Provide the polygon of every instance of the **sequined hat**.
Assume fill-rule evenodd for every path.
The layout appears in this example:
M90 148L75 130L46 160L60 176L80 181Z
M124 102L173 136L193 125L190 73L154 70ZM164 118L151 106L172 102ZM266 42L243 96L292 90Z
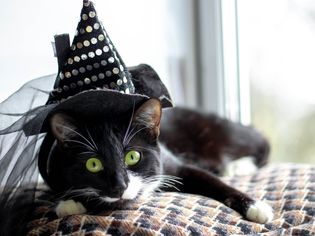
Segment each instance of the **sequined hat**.
M102 24L99 20L92 2L85 0L82 8L80 21L77 27L76 33L64 64L59 66L58 83L55 89L52 91L49 103L62 100L79 93L83 90L96 89L112 89L127 94L136 92L130 75L124 63L110 39Z
M56 52L58 59L59 69L54 88L50 94L46 105L57 105L45 112L51 114L61 111L65 111L82 116L117 115L124 112L146 100L153 97L161 99L162 107L172 107L172 102L169 93L155 71L149 66L144 64L134 67L128 69L119 54L109 37L98 17L92 2L88 0L84 0L79 23L71 46L66 44L69 42L68 35L60 35L56 37ZM29 130L25 133L34 134L30 127L35 124L41 122L37 119L42 119L43 126L40 132L46 132L48 126L45 115L40 115L29 122L24 130Z

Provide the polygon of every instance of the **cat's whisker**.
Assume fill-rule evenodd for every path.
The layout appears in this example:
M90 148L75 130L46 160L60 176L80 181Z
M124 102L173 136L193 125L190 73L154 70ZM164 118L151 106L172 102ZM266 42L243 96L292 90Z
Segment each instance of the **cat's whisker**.
M158 174L156 175L151 176L154 177L165 177L169 178L182 179L181 177L176 176L172 175Z
M96 193L100 191L92 188L84 188L82 189L78 189L70 190L71 193L78 193L82 192L89 193Z
M169 175L156 175L152 176L146 179L154 180L158 180L169 181L174 182L180 184L182 184L181 180L180 182L181 178L175 176Z
M158 151L153 149L140 146L130 146L132 147L128 147L128 149L137 149L142 150L140 149L149 151L153 152L157 152Z
M73 189L69 190L65 193L63 197L64 197L68 196L73 198L74 197L85 197L89 200L91 197L96 198L99 196L98 193L100 191L93 188L85 188L83 189Z
M87 188L75 189L70 189L66 191L68 192L97 192L101 191L90 187Z
M136 126L132 127L132 128L127 135L126 139L124 145L127 145L128 143L126 140L128 140L130 136L131 136L133 132L137 127L138 126Z
M137 134L143 130L149 128L145 126L146 127L143 127L141 128L131 135L131 137L128 137L128 139L126 145L133 139L136 135Z
M89 202L91 197L91 195L87 195L87 197L86 201Z
M161 183L161 185L162 187L171 188L169 189L173 188L177 190L177 191L181 191L175 186L170 184L168 184L164 182L165 183Z
M57 198L59 200L64 198L68 196L71 190L70 188L69 190L65 191L62 195Z
M93 151L95 154L95 150L91 147L85 143L84 143L80 141L76 140L67 139L67 140L64 141L67 142L71 142L80 144L87 148L89 150Z
M167 183L175 184L176 183L181 183L179 181L175 181L170 179L156 179Z
M134 126L129 133L130 134L126 133L127 136L126 139L124 137L123 145L126 146L127 146L127 145L130 141L135 135L136 134L145 128L150 128L149 126L145 125L144 126L144 127L140 129L134 134L133 135L133 131L138 127L136 126ZM129 137L132 136L131 138Z
M123 144L125 144L126 139L129 133L129 132L132 122L134 116L135 106L135 102L134 100L132 114L130 119L129 122L128 126L123 139Z
M178 184L182 185L182 182L179 181L181 178L175 176L167 175L153 175L155 176L151 176L145 179L145 182L149 184L150 183L158 181L160 182L159 185L160 187L173 188L177 190L177 191L181 191L176 187L176 184Z
M93 151L86 151L84 152L78 153L78 155L90 154L94 155L97 154Z
M131 134L135 129L137 127L133 126L135 127L132 127L132 129L128 131L128 134L127 132L123 140L123 145L126 146L127 145L127 141L129 138Z
M181 182L177 180L172 179L160 178L162 179L157 179L163 182L165 182L173 184L177 184L182 185L182 182Z
M75 130L67 126L61 125L60 126L73 132L79 136L87 142L87 144L85 145L89 146L90 146L90 147L93 151L97 151L97 149L95 150L93 146L89 140L81 134Z
M178 189L175 184L175 183L164 181L160 181L159 186L166 186L170 188L174 188L178 190Z
M100 206L104 204L104 201L100 198L98 198L96 202L96 206Z
M86 126L85 128L86 130L90 139L93 144L93 147L96 149L94 150L98 150L97 146L92 137L88 129L87 128Z
M162 181L172 183L176 183L182 185L183 183L177 180L173 179L169 179L165 178L166 179L161 179Z

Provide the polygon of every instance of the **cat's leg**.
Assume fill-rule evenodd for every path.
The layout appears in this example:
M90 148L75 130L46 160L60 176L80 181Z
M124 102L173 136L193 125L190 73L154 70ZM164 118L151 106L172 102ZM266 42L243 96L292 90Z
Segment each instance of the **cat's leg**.
M273 216L273 212L271 207L267 203L260 201L256 201L251 198L246 194L228 185L223 182L217 177L209 172L194 166L182 164L177 163L170 168L166 168L172 172L165 172L165 174L175 175L181 178L182 185L177 185L181 192L201 195L212 198L223 203L229 207L235 210L250 220L259 223L266 223L272 220Z

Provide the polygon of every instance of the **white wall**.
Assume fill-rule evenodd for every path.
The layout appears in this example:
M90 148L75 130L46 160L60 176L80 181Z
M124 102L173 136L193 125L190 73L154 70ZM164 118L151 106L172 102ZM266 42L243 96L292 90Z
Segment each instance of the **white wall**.
M54 35L58 33L70 33L71 38L73 36L79 19L82 5L82 1L78 0L31 0L27 1L15 0L6 1L0 0L0 15L1 19L0 24L0 46L1 50L0 57L0 101L2 101L26 82L31 79L45 75L57 72L57 61L53 56L53 52L51 44ZM126 64L131 66L141 63L145 63L149 64L155 68L169 88L167 61L171 53L168 42L170 28L167 20L170 13L167 9L167 0L94 0L96 9L106 29Z

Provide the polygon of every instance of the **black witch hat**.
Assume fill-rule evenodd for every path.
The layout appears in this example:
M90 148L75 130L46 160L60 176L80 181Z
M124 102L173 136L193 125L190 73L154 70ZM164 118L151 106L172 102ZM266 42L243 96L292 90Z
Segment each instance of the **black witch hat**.
M59 69L54 88L50 93L46 108L37 116L25 125L24 130L27 135L32 135L38 132L31 128L35 126L38 131L38 124L42 124L41 132L47 131L47 124L46 118L58 111L66 111L70 114L84 116L98 115L109 116L116 116L124 112L150 98L154 97L160 99L163 107L172 107L172 102L170 96L166 88L154 70L149 65L141 65L133 67L128 70L118 52L109 37L98 17L92 2L88 0L84 0L79 23L71 46L66 45L68 41L67 35L56 36L56 48L58 59Z
M108 89L115 90L124 94L131 94L135 93L135 88L132 81L132 77L110 39L104 28L98 19L94 6L91 1L84 1L81 13L81 19L77 27L76 34L73 40L70 50L68 50L67 57L63 64L59 65L58 83L52 92L48 103L57 102L66 99L83 91L94 89Z

